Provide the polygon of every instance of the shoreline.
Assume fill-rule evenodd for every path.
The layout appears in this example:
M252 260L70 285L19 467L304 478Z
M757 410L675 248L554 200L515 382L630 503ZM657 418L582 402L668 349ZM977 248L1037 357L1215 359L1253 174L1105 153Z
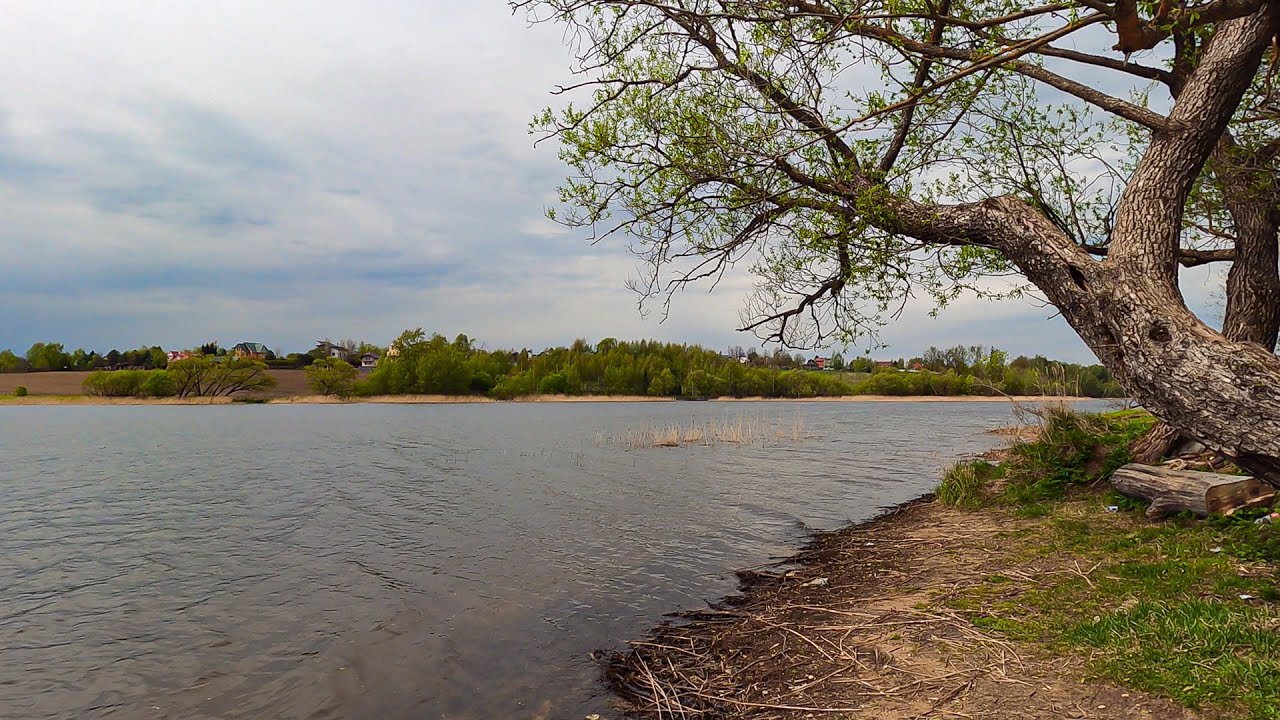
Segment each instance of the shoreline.
M0 406L128 405L187 406L210 405L250 405L254 404L287 405L312 404L325 405L386 404L415 405L469 404L594 403L642 403L708 402L715 403L890 403L897 402L920 403L1033 403L1054 402L1073 403L1095 401L1118 400L1105 398L1036 396L903 396L865 395L801 398L725 397L696 402L667 397L585 395L581 396L539 395L503 400L479 396L397 395L342 399L336 397L312 395L277 397L253 397L137 398L133 397L115 398L84 395L29 395L24 397L0 396Z
M699 610L681 611L601 661L603 681L621 703L626 717L755 717L783 720L829 717L907 720L929 717L993 718L1062 717L1068 707L1095 719L1160 718L1191 720L1202 716L1168 699L1092 680L1081 658L1051 654L978 627L976 613L949 607L946 601L989 578L1073 571L1068 556L1031 564L1000 539L1027 531L1041 521L994 510L964 511L940 504L931 493L890 508L866 521L815 534L794 556L752 570L738 571L739 591Z

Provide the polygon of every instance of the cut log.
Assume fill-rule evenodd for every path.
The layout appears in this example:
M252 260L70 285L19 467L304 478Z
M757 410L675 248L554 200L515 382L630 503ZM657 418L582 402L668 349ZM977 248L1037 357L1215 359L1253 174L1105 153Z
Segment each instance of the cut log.
M1112 478L1112 485L1119 492L1127 496L1151 501L1147 516L1154 519L1185 510L1202 517L1212 513L1226 514L1239 509L1267 505L1274 497L1274 488L1252 477L1173 469L1165 466L1154 466L1132 463L1117 469Z

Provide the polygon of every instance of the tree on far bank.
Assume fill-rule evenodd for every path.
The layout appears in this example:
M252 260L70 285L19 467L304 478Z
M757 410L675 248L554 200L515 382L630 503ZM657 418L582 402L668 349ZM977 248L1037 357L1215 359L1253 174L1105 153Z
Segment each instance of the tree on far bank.
M1280 109L1276 104L1280 5L1262 0L1207 0L1203 3L1069 2L1027 7L1009 3L849 2L842 0L515 0L512 6L570 25L590 98L536 119L574 171L562 192L570 208L559 220L608 235L625 234L646 262L647 295L664 295L748 259L759 283L743 310L743 329L796 348L870 334L912 294L930 296L941 306L967 291L992 298L1033 290L1058 311L1131 395L1164 421L1230 456L1256 475L1280 485L1280 360L1274 354L1280 317L1277 231L1280 227ZM1209 327L1189 310L1179 288L1179 267L1229 261L1223 332ZM1112 51L1085 52L1104 27L1117 35ZM988 278L1019 277L1005 290Z
M238 392L257 392L273 388L278 382L268 372L265 363L253 360L229 358L219 361L206 356L197 356L169 363L166 373L172 379L174 392L180 397L231 395Z
M26 359L32 371L55 371L68 369L71 364L71 356L65 352L62 343L43 343L37 342L32 345L27 352Z
M330 395L345 398L354 394L356 381L358 374L357 369L344 360L326 357L316 361L306 367L305 374L309 385L314 392L321 395Z
M28 371L29 365L26 359L18 356L10 350L0 351L0 373L18 373Z

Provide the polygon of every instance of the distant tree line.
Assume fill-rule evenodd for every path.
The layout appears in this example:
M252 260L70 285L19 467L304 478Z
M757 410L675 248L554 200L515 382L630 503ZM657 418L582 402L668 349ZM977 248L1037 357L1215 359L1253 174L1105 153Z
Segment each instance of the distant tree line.
M1120 397L1124 392L1104 368L1021 357L1010 363L1002 350L977 346L928 351L924 357L879 363L862 356L848 363L838 355L831 357L827 371L804 370L805 359L779 350L767 355L732 347L724 354L695 345L604 338L593 346L584 340L535 354L527 350L483 350L464 334L452 340L417 329L403 334L390 346L393 350L363 382L353 376L340 382L341 394L379 395L390 394L481 394L503 399L540 394L597 395L705 398L725 396L791 398L869 394L902 395L1037 394Z
M62 344L37 342L30 347L24 356L19 356L10 350L0 351L0 373L40 372L73 370L78 371L121 368L152 369L164 368L167 363L167 353L160 346L144 347L123 352L113 349L104 354L80 349L68 352Z
M22 358L9 351L0 352L0 372L96 370L84 383L86 393L103 396L205 396L266 389L275 384L267 369L304 368L313 391L334 396L415 394L482 395L504 399L540 394L636 396L691 398L732 397L798 398L868 394L891 395L1033 395L1121 397L1124 392L1103 366L1063 363L1040 356L1009 359L1004 350L978 345L927 349L920 357L878 362L864 355L846 361L838 352L827 359L824 371L814 371L812 362L778 348L768 354L733 346L725 354L696 345L606 338L593 345L584 340L540 352L484 349L463 334L451 340L419 329L404 332L387 350L367 343L323 341L317 345L345 349L347 359L327 357L323 348L259 361L232 358L216 341L203 344L195 356L168 364L166 354L159 346L101 355L80 350L69 353L58 343L35 343ZM372 373L358 374L359 353L374 352L382 358Z
M113 349L105 353L80 349L68 352L63 344L38 342L28 349L25 355L19 355L8 349L0 351L0 373L48 372L52 371L135 370L165 369L168 355L161 346L142 347L132 350L121 351ZM272 369L303 369L316 360L325 357L324 352L317 348L307 352L284 355L269 351L262 360ZM381 355L383 349L371 343L347 340L333 345L345 348L349 352L348 363L358 367L360 354L371 352ZM190 352L212 358L226 358L232 353L215 340L200 345Z

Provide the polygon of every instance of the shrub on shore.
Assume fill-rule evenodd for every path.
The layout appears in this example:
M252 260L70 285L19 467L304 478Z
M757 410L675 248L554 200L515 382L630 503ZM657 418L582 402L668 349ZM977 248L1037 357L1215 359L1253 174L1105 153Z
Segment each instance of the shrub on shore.
M943 478L936 491L936 496L939 501L945 504L966 509L972 509L983 506L988 500L987 489L991 481L1001 473L1001 467L985 460L973 460L958 463L950 468L944 473Z
M27 387L21 385L16 387L14 393L15 397L24 397L28 396L29 392Z
M116 371L97 371L90 374L83 382L83 388L86 394L101 397L135 397L140 396L143 383L146 379L145 375L146 371L134 370L120 370Z
M176 382L170 373L164 370L119 370L115 371L97 371L92 373L84 380L82 387L86 394L99 397L171 397L177 394Z
M164 370L149 371L139 390L142 397L171 397L177 395L177 385L173 376Z
M947 504L971 509L983 504L996 503L1015 506L1037 513L1037 504L1066 498L1075 490L1087 487L1098 487L1107 481L1117 468L1129 461L1129 444L1154 423L1154 418L1143 411L1100 414L1079 413L1060 405L1047 405L1035 412L1039 420L1039 431L1034 439L1014 441L1002 462L996 467L984 461L963 462L948 470L937 490L938 499Z

